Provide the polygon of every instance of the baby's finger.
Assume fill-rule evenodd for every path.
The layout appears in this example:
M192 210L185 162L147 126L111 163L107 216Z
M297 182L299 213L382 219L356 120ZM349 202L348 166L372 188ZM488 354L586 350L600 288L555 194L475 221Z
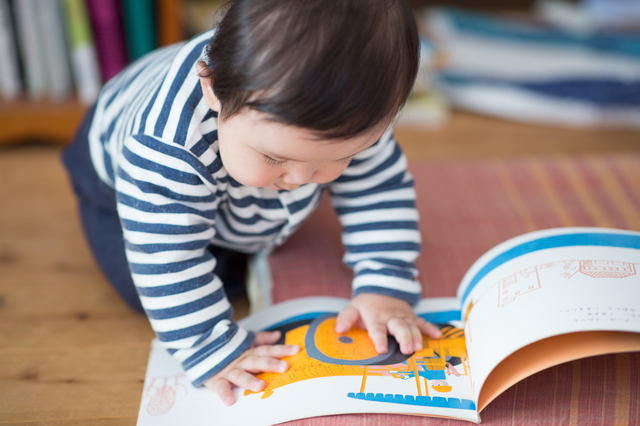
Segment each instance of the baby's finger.
M359 311L355 308L351 306L347 306L346 308L341 311L338 315L336 319L336 333L344 333L349 332L359 318Z
M253 373L266 372L272 372L283 373L287 371L288 367L288 363L272 357L264 356L251 355L241 361L238 366L240 368Z
M280 331L265 331L256 333L254 342L254 346L267 345L271 345L276 343L280 339L281 335Z
M372 341L376 350L380 354L387 353L388 349L387 340L387 328L382 323L375 322L366 325L368 334Z
M424 320L420 317L418 325L422 334L426 335L431 338L438 339L442 337L442 333L438 327L431 323Z
M239 387L256 392L260 392L265 388L266 384L264 381L257 378L256 377L240 368L236 368L229 371L224 377L231 383Z
M232 406L235 402L235 398L233 395L230 382L224 379L218 379L210 383L205 381L205 386L215 392L226 406Z
M416 325L412 323L410 325L410 329L412 334L413 344L413 351L418 351L422 349L423 347L422 338L422 334L420 328Z
M282 358L295 355L299 352L300 348L298 345L261 345L263 346L258 346L252 349L252 354L258 356L265 357L278 358Z
M411 328L407 322L399 318L393 318L388 321L387 325L389 330L389 333L395 337L400 347L400 350L403 354L408 355L414 352L414 339Z

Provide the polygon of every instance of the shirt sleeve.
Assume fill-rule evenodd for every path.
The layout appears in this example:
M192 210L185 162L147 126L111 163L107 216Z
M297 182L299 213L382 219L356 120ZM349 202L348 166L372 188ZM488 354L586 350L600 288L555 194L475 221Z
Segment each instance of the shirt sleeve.
M415 204L416 197L413 178L407 170L406 158L394 138L390 128L374 145L355 156L349 166L341 176L330 185L331 199L343 227L342 241L346 250L343 261L354 271L353 294L374 293L396 297L413 304L419 300L421 295L421 285L416 279L418 273L414 263L421 249L421 240L418 224L419 217Z
M219 196L211 170L191 152L176 144L145 135L138 135L126 139L118 163L115 186L127 257L131 274L150 323L161 343L182 365L188 377L196 387L201 385L249 348L255 336L233 322L231 306L224 293L222 283L213 272L216 260L207 248L215 232L213 225L216 218Z

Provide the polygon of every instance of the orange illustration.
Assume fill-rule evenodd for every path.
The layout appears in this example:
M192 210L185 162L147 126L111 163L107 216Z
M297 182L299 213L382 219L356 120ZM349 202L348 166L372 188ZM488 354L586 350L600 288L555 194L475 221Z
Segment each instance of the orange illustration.
M318 318L308 325L301 326L287 332L285 336L285 343L299 345L301 350L298 354L283 359L289 363L289 370L285 373L263 373L256 375L267 383L261 398L269 398L277 388L305 380L334 376L362 376L361 388L354 391L365 392L367 378L371 376L386 376L404 380L413 379L416 383L416 396L429 395L428 386L439 392L451 392L451 387L445 380L445 374L469 376L464 334L461 329L448 325L442 327L443 337L437 341L423 336L423 349L410 356L400 354L394 340L387 354L378 354L365 330L354 328L347 333L339 334L335 332L335 316L330 315ZM448 360L462 365L460 373ZM249 395L255 392L245 390L244 394ZM424 385L420 384L423 377Z

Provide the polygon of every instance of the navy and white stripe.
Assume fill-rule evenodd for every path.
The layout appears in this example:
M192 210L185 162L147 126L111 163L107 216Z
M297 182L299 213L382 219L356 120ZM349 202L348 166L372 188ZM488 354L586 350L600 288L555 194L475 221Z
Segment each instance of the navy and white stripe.
M413 181L406 169L406 160L389 130L371 147L357 155L341 177L329 185L306 184L292 191L278 191L241 186L228 175L218 155L217 118L204 101L195 65L212 33L207 32L186 43L161 49L133 64L105 86L99 98L89 136L91 153L96 171L104 182L115 189L131 273L152 326L163 345L180 361L194 385L200 385L250 346L254 337L231 320L231 307L222 290L222 281L212 273L217 261L207 249L210 243L245 252L268 251L285 241L316 208L323 190L327 187L344 228L345 262L355 270L354 293L372 292L396 296L411 302L417 301L421 290L414 265L420 246Z

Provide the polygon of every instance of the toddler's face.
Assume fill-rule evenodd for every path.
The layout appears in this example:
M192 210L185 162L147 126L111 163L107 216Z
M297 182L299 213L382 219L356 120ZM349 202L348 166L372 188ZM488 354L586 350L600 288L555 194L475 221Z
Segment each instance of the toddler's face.
M243 109L240 113L218 122L219 153L226 170L233 179L246 186L259 187L276 190L292 190L306 183L326 183L337 179L346 168L354 155L374 144L385 130L384 126L362 135L347 140L335 141L318 140L317 136L310 130L287 125L269 120L267 114L251 109ZM219 112L219 104L212 91L207 93L208 85L203 84L206 100L211 109Z
M292 190L306 183L325 183L333 181L343 173L354 155L376 142L385 129L343 141L330 141L318 140L312 131L271 121L266 114L250 109L245 109L224 121L218 121L219 152L223 163L228 173L237 181L243 185L278 190Z

